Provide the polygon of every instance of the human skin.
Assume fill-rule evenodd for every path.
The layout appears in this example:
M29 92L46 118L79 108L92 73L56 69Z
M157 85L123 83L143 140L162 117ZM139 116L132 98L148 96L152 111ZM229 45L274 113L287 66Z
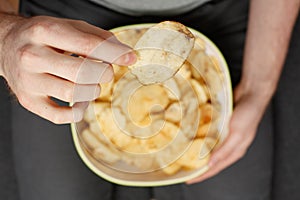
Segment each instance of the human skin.
M54 46L59 49L87 56L90 51L102 41L107 33L111 38L110 33L80 21L69 20L45 17L36 17L29 19L25 19L15 16L0 13L0 41L5 41L0 44L0 74L4 77L22 105L29 110L55 123L66 123L79 120L86 105L82 103L76 104L79 117L75 120L73 115L74 109L66 107L59 107L50 103L48 96L53 96L55 91L50 92L52 88L61 88L55 96L63 100L69 101L73 99L72 92L66 85L74 85L74 75L78 69L78 64L69 64L74 59L76 63L83 62L79 58L71 58L49 48ZM222 146L213 152L209 165L209 171L203 175L188 182L190 184L202 181L215 175L244 156L255 136L258 125L271 98L275 91L285 58L292 30L299 8L299 0L284 1L280 0L251 0L249 22L247 34L241 81L234 91L234 102L235 106L229 126L230 132L228 137ZM44 65L55 62L57 67L62 66L67 69L77 66L72 74L67 71L52 71ZM106 82L113 76L110 65L99 67L100 72L107 71L101 82ZM136 60L133 55L124 63L124 57L118 59L116 63L128 65ZM88 84L82 82L83 87L88 87L90 91L94 91L98 84L96 80ZM34 88L27 84L28 80L36 81L37 85L44 85L45 88ZM93 99L98 95L92 92L88 95L85 95L85 99L80 100L85 102ZM48 38L61 39L62 44L54 45L55 41L50 42ZM78 52L80 46L90 46L83 52ZM56 31L66 32L69 37L64 37ZM105 55L96 59L105 60ZM47 36L42 43L41 36ZM63 64L54 60L64 60ZM35 60L38 54L42 59ZM69 81L58 84L66 79ZM91 60L91 66L96 63ZM46 67L41 69L35 66ZM49 62L48 57L53 57ZM88 42L85 38L91 38ZM121 52L129 50L125 48ZM51 74L55 75L53 79Z
M23 18L18 16L0 13L0 53L0 76L4 77L12 91L16 96L21 105L30 111L56 124L61 124L80 121L83 117L83 113L89 102L95 99L99 96L101 89L99 83L109 82L113 77L113 71L111 63L122 65L129 65L135 63L136 57L130 48L120 43L111 32L102 29L91 25L83 21L56 18L45 16L41 16L29 18ZM72 107L58 105L49 97L54 97L60 100L73 103ZM65 52L72 52L82 57L74 57ZM106 61L100 62L96 60Z
M234 90L234 110L229 125L229 133L228 137L220 147L213 152L209 164L209 170L201 176L187 182L189 184L200 182L209 178L217 174L240 159L245 155L255 136L260 121L276 89L277 85L286 56L293 27L299 11L300 4L300 0L291 0L287 1L279 0L251 0L250 3L249 19L246 40L244 55L241 81Z

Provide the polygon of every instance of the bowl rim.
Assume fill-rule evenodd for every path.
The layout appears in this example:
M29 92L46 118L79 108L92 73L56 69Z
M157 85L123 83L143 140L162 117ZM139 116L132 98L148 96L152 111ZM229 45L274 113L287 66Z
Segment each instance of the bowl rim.
M198 177L200 175L205 173L209 169L208 164L194 171L195 172L185 176L166 180L150 181L134 181L126 180L115 178L105 173L100 170L87 158L86 154L82 148L79 139L76 128L76 123L71 123L71 131L74 144L77 152L82 160L89 169L97 175L106 180L114 183L126 186L146 187L161 186L169 185L173 184L182 183L194 178ZM228 93L228 117L230 118L232 112L233 104L232 89L232 85L228 65L223 55L219 49L208 37L204 35L200 32L192 28L188 27L189 30L194 34L199 36L207 43L211 46L218 55L219 58L224 65L222 69L225 76L224 77L227 83L225 88ZM140 24L135 24L122 26L110 29L111 32L115 32L122 31L126 29L141 28L147 28L156 24L157 23L144 23Z

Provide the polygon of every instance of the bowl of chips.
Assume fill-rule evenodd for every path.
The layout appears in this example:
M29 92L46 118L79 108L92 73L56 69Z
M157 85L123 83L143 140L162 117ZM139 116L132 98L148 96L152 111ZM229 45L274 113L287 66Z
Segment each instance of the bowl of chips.
M204 35L193 29L189 28L189 34L193 35L193 44L190 52L184 51L186 58L180 60L180 68L173 71L167 79L160 82L151 82L151 84L144 84L136 74L132 73L132 68L124 66L113 65L115 75L112 81L101 85L101 94L95 101L90 104L84 115L84 119L80 122L71 124L72 133L75 145L80 157L93 172L103 178L114 183L130 186L160 186L181 183L196 177L206 172L208 168L208 162L212 151L222 143L228 134L228 124L232 111L232 88L227 64L218 48ZM121 27L111 30L122 43L134 48L155 24L139 24ZM148 52L143 54L147 56L151 55L147 62L162 62L157 54L168 56L163 62L168 64L176 61L160 49L155 55ZM151 70L152 75L158 72ZM144 56L138 52L138 56Z

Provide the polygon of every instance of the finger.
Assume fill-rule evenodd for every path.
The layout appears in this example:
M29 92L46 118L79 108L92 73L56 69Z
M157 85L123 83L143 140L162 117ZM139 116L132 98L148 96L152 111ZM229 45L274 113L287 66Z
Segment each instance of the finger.
M48 120L56 124L63 124L75 122L78 122L82 120L84 111L87 107L88 106L88 102L82 102L74 104L72 107L66 107L60 106L58 105L49 98L42 96L36 95L34 96L26 97L21 98L20 102L22 106L26 108L30 111L38 115L43 118Z
M214 155L213 153L212 156L210 160L208 165L209 169L206 173L198 177L187 182L187 184L191 184L202 181L206 179L211 177L219 172L223 166L222 163L229 158L234 150L231 148L226 151L228 152L222 152L223 156L222 159L216 158L213 159L215 160L212 160ZM223 149L221 148L220 148L221 150Z
M214 151L209 162L209 169L206 173L201 176L197 178L187 182L189 184L196 183L207 179L215 175L238 160L243 156L253 140L255 135L255 127L250 130L248 126L249 120L252 121L250 116L250 118L242 119L245 115L249 117L244 111L248 111L242 108L240 104L235 110L234 114L232 117L229 125L230 133L227 138L224 142L219 148ZM246 131L249 133L245 136Z
M244 107L245 103L241 103L236 107L232 116L229 123L229 134L220 147L215 150L212 155L210 160L209 165L212 166L217 162L220 160L225 159L229 154L233 152L234 149L239 148L245 139L250 138L248 137L253 138L252 130L253 128L253 123L248 123L253 121L252 117L253 115ZM246 135L247 131L249 133ZM255 131L255 126L254 129Z
M212 167L204 174L198 177L187 182L187 184L192 184L196 183L201 182L214 176L221 172L223 170L227 168L237 161L244 155L244 151L235 150L225 159L222 160L217 163Z
M234 150L234 149L240 145L242 139L241 134L237 132L238 133L230 133L230 134L226 139L222 145L214 151L209 162L209 166L214 166L215 164L216 163L223 159L226 159Z
M29 70L41 73L48 73L68 80L75 83L82 84L92 84L105 83L111 81L113 77L113 70L111 65L93 60L70 56L59 53L52 49L48 47L28 46L26 47L28 48L22 51L26 51L26 53L22 55L28 57L22 59L25 60Z
M224 169L224 162L231 157L233 152L234 152L237 147L240 148L242 138L240 133L235 130L232 126L234 118L232 118L230 122L230 130L231 130L228 136L220 147L213 151L208 166L209 166L209 170L204 174L198 177L187 182L187 184L191 184L205 180L217 174L220 170Z
M68 22L73 25L73 27L82 32L93 34L97 36L101 37L111 42L123 45L115 36L112 32L105 30L96 26L90 24L84 21L74 20L70 19L70 21L68 18Z
M200 176L196 178L186 182L187 184L191 184L202 181L211 177L218 173L221 167L224 160L228 159L233 151L234 150L226 152L226 153L222 159L217 159L212 162L212 156L211 158L208 165L209 169L207 172Z
M32 75L32 78L28 84L26 88L36 94L54 97L60 100L67 102L78 102L91 101L96 99L100 94L101 89L99 84L93 84L87 85L79 84L75 84L71 82L49 74L38 74L36 75Z
M255 136L256 129L259 122L257 118L256 112L248 108L249 106L246 101L246 103L242 101L235 109L229 124L229 132L230 132L228 136L225 140L224 142L212 155L209 165L212 166L217 162L220 160L225 159L233 150L237 148L239 149L243 143L245 141L250 143L254 138Z
M239 148L235 148L232 152L225 157L223 159L216 162L212 165L209 166L209 170L204 174L198 177L187 182L187 184L191 184L203 181L216 175L226 168L228 167L237 161L244 156L245 153L251 143L251 141L247 141L242 144L240 144Z
M135 55L130 48L126 47L126 46L114 43L107 40L94 34L86 33L78 30L71 25L67 23L62 23L58 21L50 21L43 21L32 26L29 30L29 38L32 38L32 41L39 44L42 44L66 51L81 55L95 59L102 60L106 62L113 63L121 65L129 65L134 63L136 59Z
M215 169L209 169L209 171L208 171L204 174L198 177L193 179L186 182L186 184L189 184L187 185L198 183L203 181L215 175L217 173L213 170Z

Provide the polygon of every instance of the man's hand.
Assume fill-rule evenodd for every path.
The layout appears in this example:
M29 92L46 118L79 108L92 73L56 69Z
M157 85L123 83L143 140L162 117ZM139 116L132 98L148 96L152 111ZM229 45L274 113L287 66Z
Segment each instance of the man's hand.
M209 165L209 170L203 175L195 179L188 182L189 184L202 181L215 175L241 158L246 152L255 137L257 128L265 110L276 88L286 55L295 20L298 14L300 4L300 0L292 0L288 1L276 0L251 0L249 21L246 40L246 45L244 55L242 77L241 81L234 93L234 98L235 106L229 126L229 135L220 148L213 152Z
M221 146L213 152L209 164L209 171L203 175L186 183L190 184L199 182L211 177L217 174L224 169L228 167L237 161L244 156L253 140L256 134L256 131L271 96L271 92L267 92L259 93L254 90L249 91L242 84L238 85L234 92L234 96L235 108L229 124L229 135Z
M135 62L135 56L128 47L122 44L109 32L86 23L87 22L42 16L30 18L22 18L14 16L7 16L0 24L2 30L8 30L4 33L0 34L2 36L0 46L0 74L7 80L8 84L17 97L22 106L34 113L57 124L73 122L81 120L83 112L89 102L98 97L101 89L99 83L109 82L113 77L113 71L111 63L123 65L129 65ZM55 104L50 97L56 98L66 102L70 102L74 103L73 107L63 107ZM81 56L79 57L74 57L65 52L70 52ZM2 18L5 18L5 14L3 14Z

